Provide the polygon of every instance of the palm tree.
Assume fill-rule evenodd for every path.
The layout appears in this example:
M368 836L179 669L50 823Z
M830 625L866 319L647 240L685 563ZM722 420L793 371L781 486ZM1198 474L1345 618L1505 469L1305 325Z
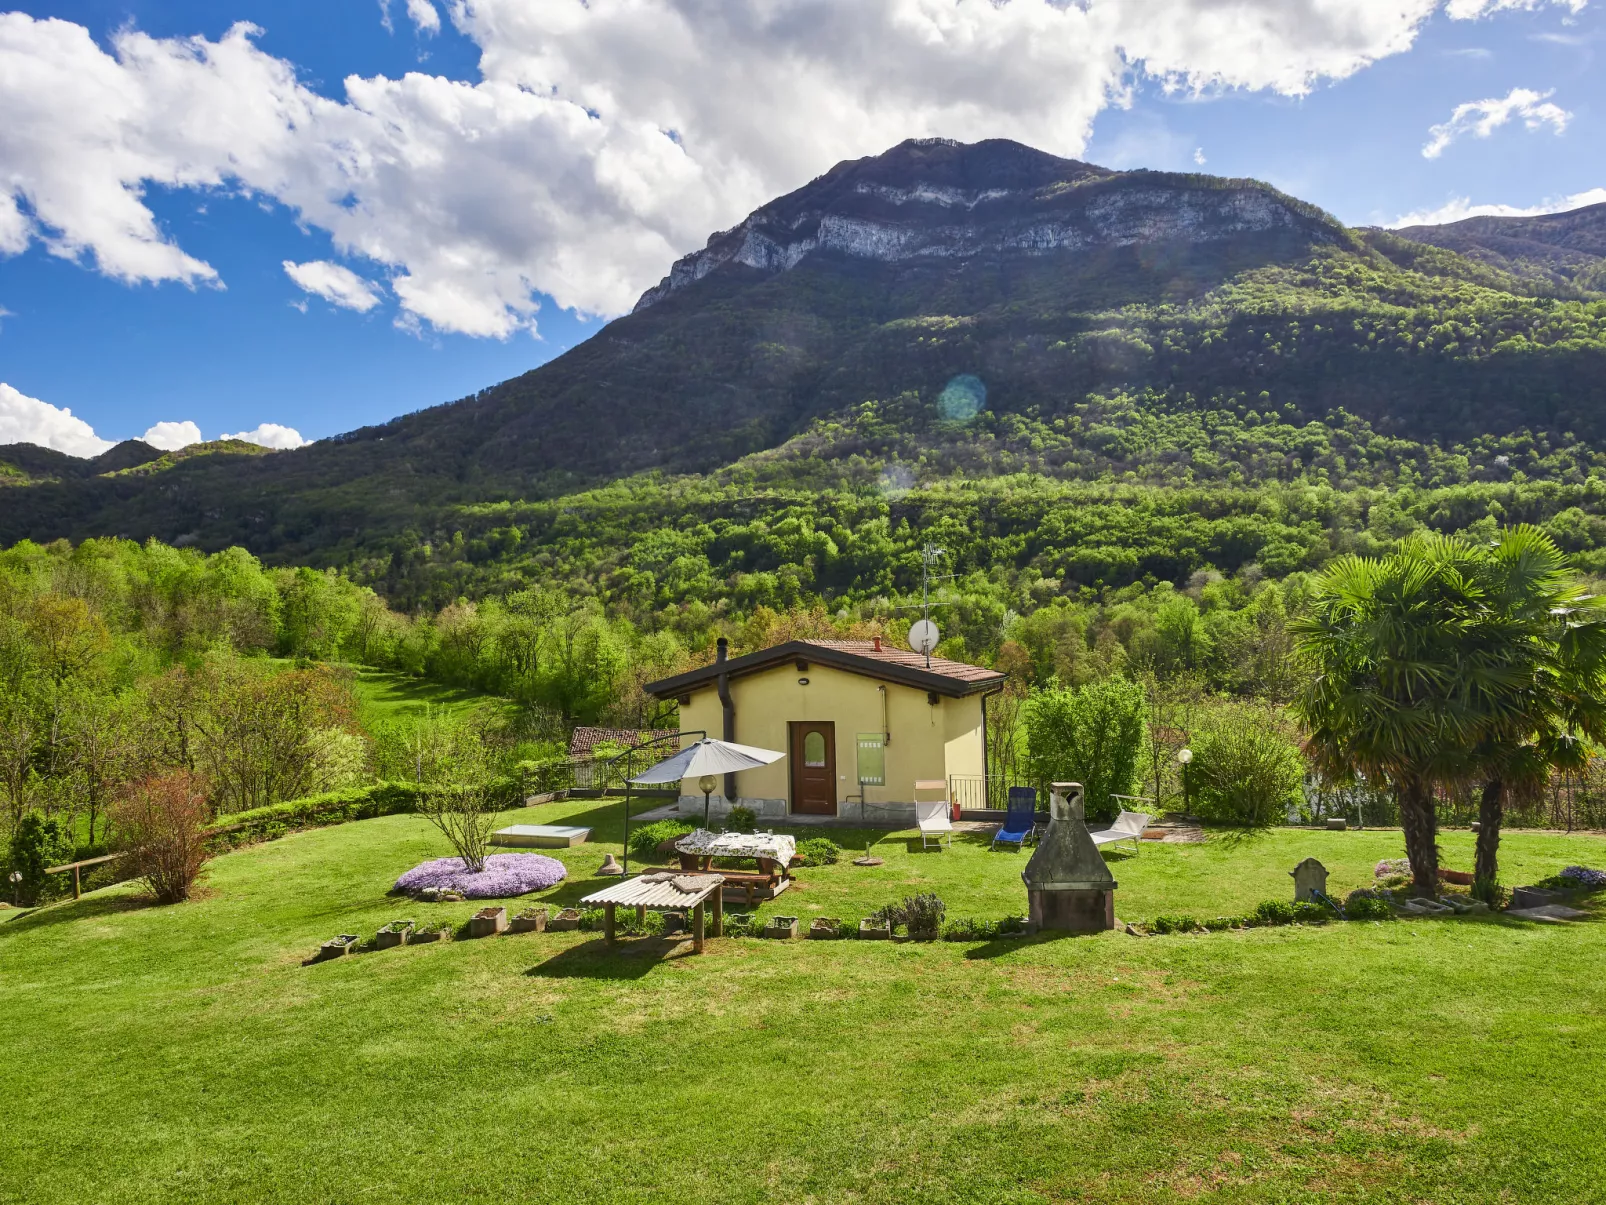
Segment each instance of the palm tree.
M1341 777L1357 772L1395 783L1416 890L1431 895L1438 890L1438 859L1434 792L1440 785L1500 781L1489 795L1492 822L1487 861L1492 875L1506 775L1520 783L1534 759L1555 756L1561 736L1606 729L1602 668L1606 663L1606 630L1598 603L1586 596L1549 538L1532 527L1511 528L1492 546L1439 535L1414 535L1385 558L1342 557L1316 582L1310 614L1293 625L1312 672L1295 706L1310 734L1306 752L1330 775Z
M1489 733L1479 752L1483 773L1474 875L1476 895L1492 899L1498 872L1498 853L1505 802L1510 795L1539 795L1555 770L1575 771L1587 764L1587 742L1601 742L1606 733L1606 600L1590 595L1548 535L1531 526L1508 529L1490 550L1487 577L1490 605L1527 632L1522 650L1528 697L1521 724Z

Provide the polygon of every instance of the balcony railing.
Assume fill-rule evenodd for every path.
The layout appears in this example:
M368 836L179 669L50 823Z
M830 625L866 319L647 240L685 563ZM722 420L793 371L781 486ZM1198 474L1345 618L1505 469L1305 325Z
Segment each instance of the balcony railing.
M950 800L962 808L969 809L992 809L1003 810L1007 808L1009 787L1024 785L1006 775L950 775L949 780Z

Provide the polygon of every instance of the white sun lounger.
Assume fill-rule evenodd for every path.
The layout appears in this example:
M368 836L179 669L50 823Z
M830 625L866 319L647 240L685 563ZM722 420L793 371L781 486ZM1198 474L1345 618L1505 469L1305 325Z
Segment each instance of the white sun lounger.
M923 843L922 848L928 848L934 840L941 849L945 839L951 849L951 837L953 830L949 815L949 806L947 801L915 802L916 817Z
M1142 836L1152 819L1151 815L1132 812L1123 810L1112 825L1106 829L1090 833L1096 846L1129 840L1133 841L1135 851L1140 849Z

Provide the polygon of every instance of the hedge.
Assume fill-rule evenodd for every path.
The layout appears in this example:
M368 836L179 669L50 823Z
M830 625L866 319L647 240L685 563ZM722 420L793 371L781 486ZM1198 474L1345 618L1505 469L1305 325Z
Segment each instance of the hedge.
M427 789L411 783L381 782L287 801L226 816L209 827L210 844L220 850L277 838L291 831L335 825L351 821L416 811L418 799Z

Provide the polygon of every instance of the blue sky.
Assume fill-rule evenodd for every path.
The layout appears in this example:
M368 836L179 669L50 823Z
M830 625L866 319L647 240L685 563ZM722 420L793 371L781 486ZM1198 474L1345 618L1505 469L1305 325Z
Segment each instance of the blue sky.
M169 442L250 431L270 442L322 437L459 397L533 367L589 335L710 233L847 156L873 153L909 135L1006 136L1115 167L1179 168L1266 179L1354 224L1390 224L1409 214L1456 216L1469 207L1548 208L1605 197L1606 72L1601 70L1606 4L1563 0L1175 0L1010 1L960 0L730 0L716 16L690 0L657 0L652 20L619 0L461 0L455 8L425 0L208 0L28 4L0 20L0 195L16 207L0 218L0 443L25 436L82 454L166 422Z

